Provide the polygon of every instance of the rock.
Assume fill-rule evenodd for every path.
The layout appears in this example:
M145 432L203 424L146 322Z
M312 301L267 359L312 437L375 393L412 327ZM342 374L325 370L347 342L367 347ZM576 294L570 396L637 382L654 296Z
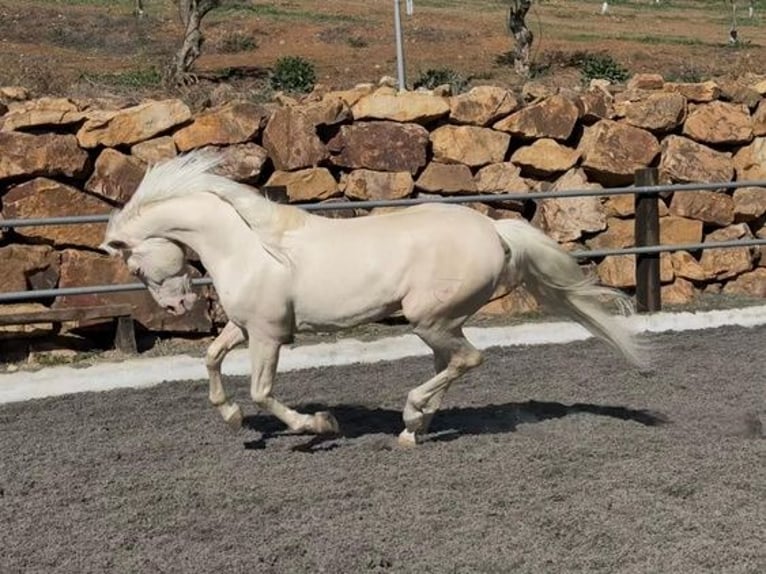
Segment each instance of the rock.
M627 122L636 127L660 133L668 132L674 130L684 122L687 107L686 100L681 94L660 92L651 94L644 99L633 102L626 102L623 107L624 116Z
M766 298L766 268L761 267L752 271L743 273L734 279L726 283L723 289L723 293L727 295L742 295L762 298Z
M532 81L528 81L522 86L521 95L523 101L528 103L530 102L535 103L558 94L558 88L542 82Z
M314 126L333 126L347 121L352 119L351 111L350 107L343 98L335 94L331 93L324 95L320 101L303 104L300 109L303 113Z
M661 298L663 305L685 305L691 303L697 297L698 291L691 282L683 278L677 277L673 283L661 286Z
M636 287L636 264L634 255L617 255L605 257L601 263L596 266L596 273L602 283L607 286L622 288ZM672 264L669 256L666 252L660 255L660 279L662 283L668 283L674 279Z
M378 122L359 122L352 125L343 125L336 136L327 143L332 154L331 160L334 164L342 167L354 169L362 168L380 171L408 171L413 175L426 164L426 152L429 141L429 132L423 127L414 123L404 124L382 121Z
M703 225L702 221L689 219L671 215L669 216L660 218L660 243L664 245L675 245L699 243L702 241Z
M612 218L607 218L606 229L597 235L585 241L586 245L591 249L595 250L632 247L635 243L635 220L631 220Z
M22 101L27 100L31 97L28 89L21 86L2 86L0 89L0 100L11 101Z
M531 145L522 147L516 150L511 157L511 162L521 167L523 174L542 179L561 174L574 167L580 159L579 151L560 144L553 139L543 138L534 141Z
M635 171L652 164L660 150L659 142L650 132L628 125L609 120L602 120L592 126L586 127L578 147L582 157L582 167L591 178L605 185L627 185L634 180Z
M78 147L76 138L71 135L48 134L36 135L19 132L0 132L0 180L21 176L30 177L53 177L62 176L72 178L81 177L86 171L88 159L88 153Z
M59 255L52 247L45 245L26 245L12 244L0 248L0 268L2 272L0 276L0 293L23 291L31 289L42 289L55 287L58 281L59 273Z
M713 81L707 81L699 83L684 83L666 82L662 88L667 91L677 92L683 95L690 102L704 103L713 101L718 99L721 94L721 90L717 83Z
M763 78L756 80L753 84L748 87L752 87L751 88L762 96L766 96L766 79Z
M37 178L10 189L3 198L4 213L7 218L39 218L59 216L108 214L111 209L110 205L73 187L45 178ZM33 239L50 241L58 245L72 245L95 248L102 242L105 229L104 222L78 225L31 226L18 228L16 232L21 236Z
M515 136L527 139L548 138L564 141L568 139L572 133L579 117L579 108L568 99L560 95L554 95L539 102L523 108L493 124L494 129L510 133Z
M416 181L416 187L431 193L451 194L462 193L476 193L476 185L470 170L467 165L459 164L445 164L432 161L425 168Z
M620 218L632 217L635 213L635 197L630 194L620 194L618 195L606 196L603 198L605 211L608 217L622 217ZM665 203L662 199L658 199L658 212L660 217L666 216L669 212Z
M675 275L678 277L695 281L705 281L712 278L706 271L696 258L686 251L677 251L671 253L671 261Z
M197 148L212 145L226 145L243 143L253 140L259 133L265 122L267 115L265 108L254 103L243 101L235 101L206 111L195 117L191 124L175 132L173 138L175 144L179 151L184 152Z
M463 204L495 220L508 219L525 219L521 213L510 209L498 208L492 206L484 203L466 203L468 204Z
M535 215L534 221L552 237L560 242L573 241L578 239L585 233L594 233L606 229L607 223L603 206L598 197L587 196L585 197L557 198L546 198L538 201L538 208ZM555 182L551 190L555 192L560 190L600 188L600 185L588 184L583 171L574 169L569 171Z
M718 145L734 145L746 143L753 139L753 132L749 110L745 105L728 103L720 101L716 101L694 107L689 113L684 123L682 134L702 143Z
M499 119L508 115L518 109L519 103L514 97L511 91L507 89L493 86L476 86L467 92L453 97L449 99L450 111L449 121L459 124L466 124L476 126L488 126Z
M750 187L740 187L735 190L732 197L734 205L734 221L738 223L741 222L752 221L761 217L766 213L766 188Z
M297 107L284 107L275 111L268 121L263 133L263 146L267 151L276 169L286 171L317 166L329 157L329 151L316 132L316 128L309 117Z
M131 147L131 155L148 165L154 165L176 157L178 153L172 136L161 136L136 144Z
M388 200L408 197L414 191L414 183L410 172L384 172L362 169L351 171L341 179L341 188L346 196L350 198L365 200Z
M335 97L341 100L348 107L352 106L363 97L372 94L375 90L375 85L371 83L362 83L348 90L341 90L328 93L325 97Z
M730 278L750 270L754 267L752 251L750 247L735 247L731 248L709 248L704 250L700 260L702 266L707 274L720 280ZM746 224L742 223L713 231L704 238L705 243L728 241L744 238L752 238L753 236Z
M213 173L244 183L253 184L258 180L268 159L268 153L263 147L251 142L236 144L221 147L215 146L206 146L199 149L213 151L220 154L222 159L220 164L213 169Z
M753 247L753 249L756 261L756 265L760 267L766 267L766 245L761 245ZM760 239L766 238L766 227L762 226L755 231L755 236Z
M85 189L94 194L122 205L130 199L143 179L146 167L141 161L111 148L105 148L99 155L95 163L94 172L85 184Z
M182 101L175 99L168 99L159 101L152 101L116 111L105 112L99 115L94 115L84 123L77 133L77 138L82 148L94 148L99 146L112 147L123 145L132 145L142 141L150 139L186 122L191 118L191 113L188 107Z
M64 308L110 304L129 304L133 306L133 318L147 329L156 331L209 333L213 325L207 311L206 287L197 291L200 297L191 311L181 316L172 315L160 307L146 290L105 294L73 295L58 296L54 303L53 308ZM138 280L130 274L124 262L119 258L113 258L94 253L74 250L65 250L61 258L61 276L59 286L64 288L88 285L108 285L136 283ZM194 269L191 276L198 277L199 273Z
M529 183L521 175L520 168L509 162L503 162L488 165L482 168L475 174L474 179L476 187L477 194L501 194L524 193L530 191ZM524 201L504 201L506 207L514 209L522 209Z
M56 98L45 97L11 105L6 113L0 120L0 130L5 131L22 130L31 128L58 127L70 125L84 120L87 114L81 110L73 101L67 98Z
M592 87L580 96L581 118L584 123L589 125L602 119L611 119L614 113L613 106L613 96L605 90L597 87Z
M754 137L766 136L766 100L761 100L751 118Z
M518 287L506 295L492 300L481 308L477 314L490 316L509 315L521 315L531 313L538 309L539 305L535 299L522 287Z
M700 190L696 191L675 191L670 205L670 213L680 216L699 220L703 222L724 226L731 224L734 220L734 202L731 196L721 192Z
M664 79L661 74L651 73L639 73L631 77L626 84L626 89L631 90L637 89L644 90L658 90L663 88L664 84Z
M379 90L371 94L362 97L351 106L352 115L355 121L364 120L390 120L395 122L423 124L439 118L447 116L450 112L450 106L448 98L415 92L391 93Z
M301 202L325 199L341 194L334 177L327 168L309 168L291 172L281 171L275 171L267 181L266 186L285 186L288 198L292 202Z
M745 105L750 109L754 109L759 104L761 97L759 93L748 86L736 80L727 81L723 80L718 82L721 90L720 97L722 100Z
M661 182L681 183L708 182L726 182L731 181L734 175L734 164L729 153L719 152L685 137L674 135L669 135L663 139L661 146L662 152L659 168Z
M761 181L766 180L766 137L757 137L748 145L739 149L733 159L733 164L736 171L737 179L741 181Z
M434 160L444 163L461 163L470 166L480 166L503 161L510 142L510 135L487 128L472 126L458 126L446 125L435 129L430 134Z

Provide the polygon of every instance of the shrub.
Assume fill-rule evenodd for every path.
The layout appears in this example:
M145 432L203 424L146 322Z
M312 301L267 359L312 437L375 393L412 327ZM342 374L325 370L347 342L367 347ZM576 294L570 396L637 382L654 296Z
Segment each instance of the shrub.
M459 73L448 68L441 68L437 69L429 69L421 73L412 86L416 89L422 87L429 89L433 89L441 85L450 84L453 94L457 94L465 90L468 80Z
M316 74L313 64L304 58L295 56L288 56L279 59L276 64L271 76L271 85L276 90L283 90L289 92L295 92L306 93L312 90L316 81Z
M615 83L621 83L625 81L630 77L630 73L618 63L610 55L599 55L586 53L580 59L578 66L582 73L584 83L588 83L593 79L605 79Z
M224 53L238 53L256 49L258 47L257 42L253 36L249 34L235 33L228 34L220 41L219 50Z

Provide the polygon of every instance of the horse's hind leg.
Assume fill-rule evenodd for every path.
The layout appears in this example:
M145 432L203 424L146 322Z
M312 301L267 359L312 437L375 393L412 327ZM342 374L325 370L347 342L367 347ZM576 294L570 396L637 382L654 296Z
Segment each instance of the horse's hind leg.
M247 339L244 331L231 322L228 322L220 334L208 348L206 355L206 363L209 379L209 400L218 410L228 425L237 431L241 426L243 418L241 409L236 402L230 401L223 386L221 368L222 363L226 355L235 347Z
M430 329L415 329L416 334L434 350L436 369L442 368L435 376L409 392L403 413L405 428L399 435L399 443L405 446L413 446L417 443L418 437L426 431L430 422L440 405L443 396L450 384L469 370L481 364L483 360L482 354L466 340L461 328L457 327L449 331Z
M421 435L427 433L432 419L435 414L439 409L443 398L453 381L450 381L437 391L433 395L423 408L423 413L422 426L420 431ZM438 374L443 371L448 367L450 356L449 352L442 350L434 350L434 373Z

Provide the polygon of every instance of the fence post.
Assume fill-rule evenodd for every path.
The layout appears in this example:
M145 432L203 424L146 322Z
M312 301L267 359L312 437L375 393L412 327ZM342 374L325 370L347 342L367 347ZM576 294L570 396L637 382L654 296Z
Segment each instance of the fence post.
M661 310L660 253L651 254L636 254L636 303L638 313L655 312ZM658 207L659 195L655 193L635 194L635 243L637 247L660 245L659 231L659 211ZM658 184L658 170L654 168L646 168L635 171L635 183L637 187L653 186Z

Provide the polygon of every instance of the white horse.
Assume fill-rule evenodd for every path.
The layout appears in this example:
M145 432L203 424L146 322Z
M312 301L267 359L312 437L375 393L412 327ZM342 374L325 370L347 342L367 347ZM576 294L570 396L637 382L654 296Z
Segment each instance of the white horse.
M176 315L190 309L195 299L185 268L185 246L195 251L208 271L229 321L207 352L211 401L230 425L240 427L243 411L225 395L220 366L227 352L247 339L252 363L251 398L258 406L273 414L295 432L338 433L338 423L330 413L301 414L271 396L281 345L292 341L296 332L338 330L402 313L415 332L434 352L435 376L409 391L403 411L404 428L398 442L413 446L426 430L451 382L482 362L482 353L471 345L462 332L464 322L485 304L502 282L509 285L524 284L536 299L571 318L614 347L633 364L643 365L640 349L632 334L607 310L606 299L631 307L626 296L585 276L576 260L545 234L525 222L514 220L495 221L467 207L441 204L421 205L390 213L350 219L332 219L311 214L299 208L270 202L253 188L210 173L218 158L194 152L150 168L128 204L111 216L101 249L124 258L130 270L146 284L157 303Z

